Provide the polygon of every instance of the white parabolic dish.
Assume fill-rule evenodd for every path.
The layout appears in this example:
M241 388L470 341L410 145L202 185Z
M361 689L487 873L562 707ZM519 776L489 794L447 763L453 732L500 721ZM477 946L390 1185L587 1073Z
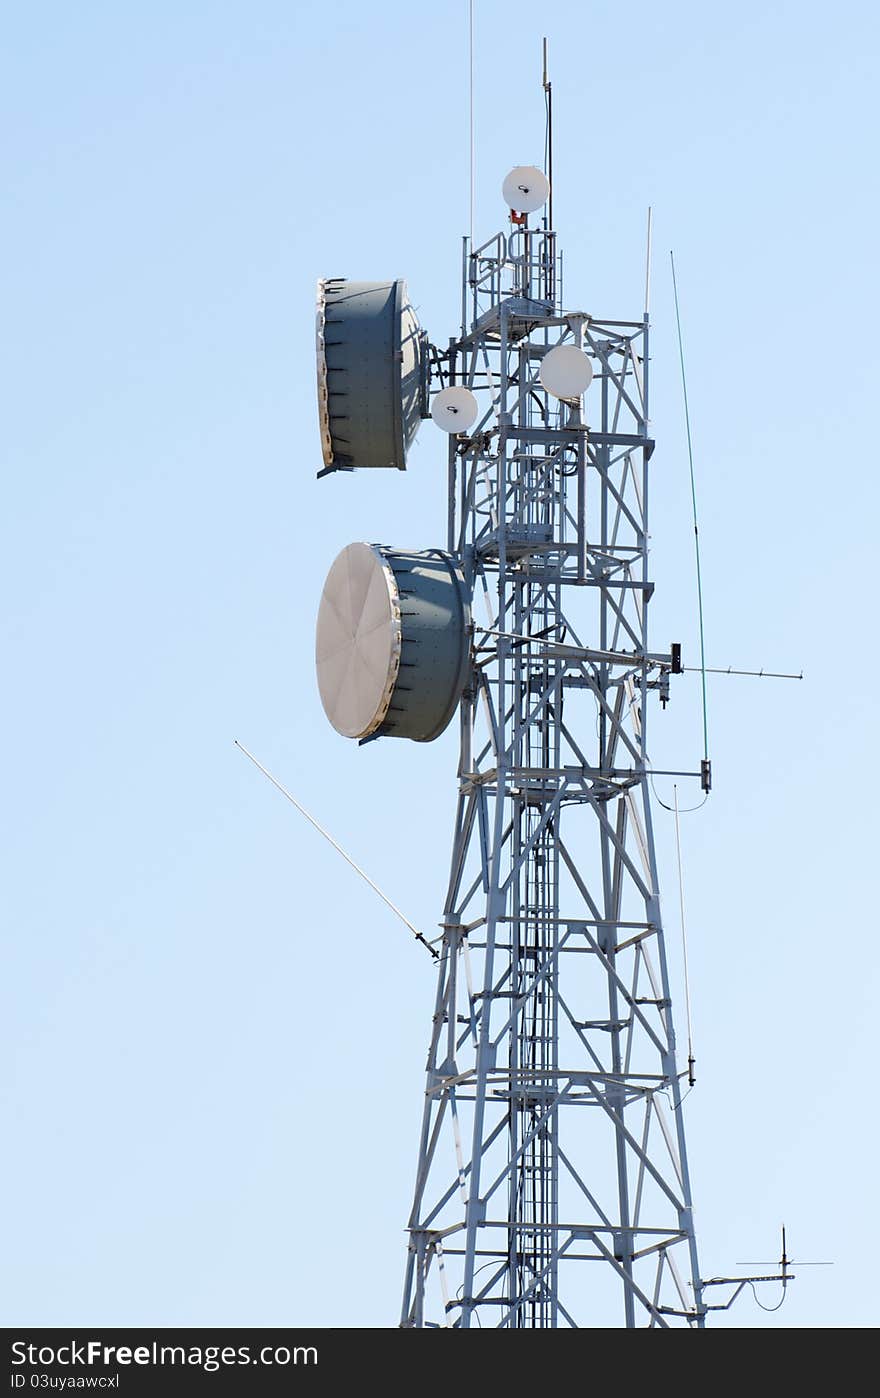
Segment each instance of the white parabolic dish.
M536 211L547 201L550 191L549 181L544 173L536 167L516 167L506 177L502 186L502 194L506 203L514 212L528 214Z
M475 395L464 386L454 385L440 391L435 397L431 406L431 415L435 423L444 431L450 434L466 432L476 420L479 408Z
M593 375L592 363L585 352L576 345L558 345L546 353L542 361L539 376L543 387L557 399L570 400L579 398L590 385Z
M316 666L320 697L327 717L336 731L348 738L365 738L380 726L388 711L400 665L401 631L399 596L393 573L373 546L361 542L350 544L338 555L328 575L321 598L316 629Z

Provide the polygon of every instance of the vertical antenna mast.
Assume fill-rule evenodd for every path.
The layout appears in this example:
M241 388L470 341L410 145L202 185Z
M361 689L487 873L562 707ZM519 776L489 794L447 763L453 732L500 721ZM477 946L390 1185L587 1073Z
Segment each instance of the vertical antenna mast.
M473 249L474 239L475 204L475 126L474 103L474 0L468 0L468 37L469 59L469 224L470 248Z
M652 207L649 205L647 216L646 259L645 284L645 302L644 313L646 320L649 316L652 250Z
M549 79L548 56L548 39L543 37L543 88L546 100L546 121L547 137L546 172L550 185L548 205L548 224L550 229L554 229L553 208L553 140L552 117L552 86Z

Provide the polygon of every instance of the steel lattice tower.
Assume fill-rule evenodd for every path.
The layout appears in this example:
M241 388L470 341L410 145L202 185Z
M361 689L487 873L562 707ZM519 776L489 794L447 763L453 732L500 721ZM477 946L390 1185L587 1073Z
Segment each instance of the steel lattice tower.
M460 706L458 796L406 1271L402 1326L545 1328L613 1323L597 1283L624 1303L615 1316L627 1325L704 1324L648 782L647 717L654 690L665 700L678 656L648 649L648 511L650 476L648 320L613 321L564 310L555 232L514 217L512 229L463 254L461 331L433 366L447 385L466 385L481 399L481 416L468 434L449 438L448 550L460 566L473 600L473 669ZM550 397L539 378L543 358L559 343L582 347L596 372L583 404Z

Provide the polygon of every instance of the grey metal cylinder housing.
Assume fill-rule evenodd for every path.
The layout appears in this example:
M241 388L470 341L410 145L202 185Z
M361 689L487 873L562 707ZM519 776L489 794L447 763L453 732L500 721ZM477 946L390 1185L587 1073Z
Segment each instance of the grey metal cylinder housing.
M410 304L404 281L351 281L340 277L318 281L316 338L319 422L325 471L356 468L405 468L407 453L418 428L424 404L427 367L426 337Z
M316 630L316 667L320 696L327 717L335 729L346 737L399 736L422 742L436 738L449 724L466 683L470 667L470 612L464 579L452 556L439 550L413 552L356 542L342 551L331 567L322 594Z

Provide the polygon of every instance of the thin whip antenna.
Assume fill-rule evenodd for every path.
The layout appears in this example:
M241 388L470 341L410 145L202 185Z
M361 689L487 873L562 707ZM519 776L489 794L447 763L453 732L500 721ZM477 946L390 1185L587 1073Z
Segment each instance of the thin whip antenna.
M704 761L708 764L708 742L706 674L700 552L692 443L682 337L674 259L672 249L670 254L681 373L685 414L694 526L701 662L704 753Z
M554 230L553 213L553 142L552 119L552 86L549 79L548 58L549 47L548 39L543 37L543 76L542 83L546 98L546 172L550 188L548 203L548 225L550 230Z
M469 137L470 141L469 162L470 183L469 198L470 246L471 253L474 248L475 194L475 129L474 106L474 0L468 0L469 54Z
M688 1081L690 1086L694 1086L695 1078L694 1072L695 1062L693 1053L691 1011L689 983L687 945L685 922L682 865L677 784L674 784L674 811L679 890L680 916L683 957L685 996L688 1042Z
M365 872L346 852L329 833L257 759L246 747L237 740L233 740L235 745L269 780L281 793L333 847L373 890L428 950L434 959L438 959L439 954L421 933L390 900Z
M803 680L804 676L803 671L797 674L785 672L772 672L761 669L757 671L736 669L731 667L716 668L712 667L693 667L683 666L682 671L689 673L709 673L764 678L775 678Z
M650 299L651 265L652 251L652 207L649 205L647 215L646 261L645 290L645 305L644 309L645 319L649 317Z

